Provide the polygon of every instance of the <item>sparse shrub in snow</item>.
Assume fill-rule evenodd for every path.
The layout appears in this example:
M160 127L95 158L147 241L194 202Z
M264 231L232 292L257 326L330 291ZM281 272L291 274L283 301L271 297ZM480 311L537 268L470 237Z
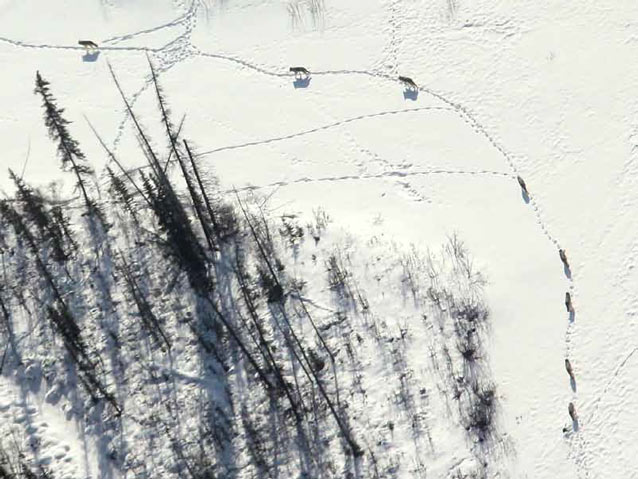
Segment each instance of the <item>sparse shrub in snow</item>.
M286 7L292 24L293 28L298 29L305 29L309 27L316 29L322 28L325 22L325 7L324 0L288 0ZM307 24L309 20L310 25Z
M356 309L356 302L355 293L352 286L352 275L345 263L348 261L347 254L344 260L344 252L338 248L326 259L325 266L328 277L328 286L333 291L340 302L341 307L348 309Z
M304 232L303 228L296 223L294 217L288 216L281 216L282 226L279 230L282 237L286 239L289 243L290 247L294 249L304 237Z
M268 302L273 303L281 301L283 298L284 291L280 283L276 281L274 276L270 274L268 270L260 268L258 271L261 286L267 298Z
M313 211L313 216L314 222L308 222L306 227L309 233L313 238L317 246L319 242L323 233L326 229L331 220L327 214L321 207Z
M0 479L54 479L55 476L43 465L38 465L33 457L32 452L22 447L24 441L20 441L17 434L14 430L10 435L5 435L0 442Z
M238 233L240 229L236 212L233 206L227 203L218 203L215 207L217 221L218 235L223 240L233 236Z
M494 423L496 411L496 395L494 386L475 383L471 387L471 395L468 399L467 418L467 428L476 435L479 442L490 440L494 432Z

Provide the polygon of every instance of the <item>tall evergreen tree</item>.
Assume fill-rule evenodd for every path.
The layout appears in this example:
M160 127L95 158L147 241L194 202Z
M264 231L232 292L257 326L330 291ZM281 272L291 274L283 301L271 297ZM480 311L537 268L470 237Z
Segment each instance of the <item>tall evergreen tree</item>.
M80 190L87 206L89 210L94 210L94 203L89 197L86 188L86 179L95 173L92 169L86 162L85 154L80 150L78 142L70 135L67 126L71 123L62 116L64 109L57 106L56 101L49 89L49 82L42 77L38 71L36 74L36 87L34 92L42 97L43 103L45 124L48 130L50 138L57 143L58 154L62 162L62 167L64 171L72 171L75 175L77 179L77 186Z
M44 199L40 193L28 185L9 168L9 174L17 188L16 195L28 220L37 227L40 240L46 242L51 246L54 259L59 262L65 261L69 255L65 250L64 232L60 227L57 221L55 221L47 210Z

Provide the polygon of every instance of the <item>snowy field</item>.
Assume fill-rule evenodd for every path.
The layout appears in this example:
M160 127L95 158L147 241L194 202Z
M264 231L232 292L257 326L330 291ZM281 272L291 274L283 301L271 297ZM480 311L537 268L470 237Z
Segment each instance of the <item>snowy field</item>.
M353 275L367 292L374 317L386 317L393 335L404 325L414 333L405 350L407 367L433 394L419 403L431 440L413 439L403 410L389 406L391 374L364 335L370 318L362 313L351 334L364 336L358 359L344 369L360 368L368 400L354 395L348 412L354 433L366 438L361 467L338 459L324 477L397 477L638 478L637 400L638 358L638 82L638 5L634 2L497 2L485 0L80 0L0 0L0 142L0 189L9 197L16 191L7 169L51 195L74 196L72 176L60 172L55 145L47 136L40 97L34 94L36 70L46 78L89 162L94 166L104 195L109 182L104 166L115 168L89 127L86 118L128 170L146 165L137 136L109 71L109 63L139 118L161 148L165 148L147 58L154 64L177 125L185 114L183 129L206 176L217 176L220 195L234 201L235 191L258 204L263 201L272 219L296 216L304 226L320 207L332 220L317 245L308 236L295 255L284 255L287 273L304 277L323 275L335 247L351 254ZM490 466L478 467L477 448L453 414L446 413L445 381L436 378L418 306L404 299L401 258L413 251L437 253L457 234L486 281L482 294L490 315L480 360L497 393L497 447L484 453ZM39 437L38 460L56 477L188 477L185 472L167 467L162 454L105 465L114 430L150 448L153 444L133 420L117 428L96 419L100 410L74 411L72 398L50 400L51 389L30 384L46 357L41 345L30 338L32 368L6 360L0 376L0 430ZM187 360L197 347L185 338L175 346L185 355L174 365L153 366L184 381L185 411L190 411L189 390L204 382L199 366ZM330 293L316 281L308 281L309 294L321 305L331 304ZM19 269L3 250L4 290L19 287L7 272ZM299 65L310 69L310 78L295 79L287 68ZM226 476L249 477L243 450L238 467ZM274 477L302 477L299 469L287 464ZM405 90L396 76L407 75L419 85L418 91ZM33 326L23 310L15 319L26 335ZM100 50L88 52L76 44L79 39L95 40ZM375 472L370 458L372 450L381 463L395 465ZM0 356L9 348L9 336L0 331ZM570 315L564 305L565 292L571 293L575 311ZM563 269L558 250L565 248L571 269ZM147 414L141 403L129 407L132 416ZM574 367L575 382L565 372L566 357ZM571 422L568 403L576 406L579 421ZM530 197L523 195L516 176L524 178ZM395 435L387 432L387 421L397 424ZM130 378L144 376L139 364ZM153 275L161 290L161 270ZM170 330L179 340L182 329Z

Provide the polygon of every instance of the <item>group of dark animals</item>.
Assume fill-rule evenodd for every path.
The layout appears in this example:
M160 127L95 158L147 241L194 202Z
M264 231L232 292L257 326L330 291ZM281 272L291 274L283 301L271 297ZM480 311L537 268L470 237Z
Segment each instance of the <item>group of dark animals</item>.
M310 75L310 71L306 68L302 66L296 67L290 67L289 70L290 72L295 74L295 77L304 77L308 78ZM399 76L398 80L402 82L408 89L413 90L418 90L418 86L416 84L411 78L404 76ZM89 40L81 40L77 43L84 47L88 50L92 49L93 50L98 49L98 45L94 42Z
M310 76L310 72L307 68L299 66L300 67L290 67L289 71L295 74L295 77L299 77L303 76L307 78ZM399 76L397 79L405 85L407 89L414 90L418 90L418 86L411 78L404 76Z
M564 249L559 249L559 256L564 266L565 272L570 278L571 272L569 263ZM568 412L572 420L575 430L578 426L578 418L574 404L571 401L568 405ZM574 309L570 292L565 292L565 307L573 320ZM575 388L575 377L572 365L569 359L565 359L565 367L570 379L573 388ZM517 176L517 180L521 188L526 201L529 201L529 193L525 181L519 176ZM567 432L568 428L563 428L563 432Z
M414 91L418 90L418 86L411 78L404 76L399 76L398 80L404 84L407 90ZM304 67L290 67L290 72L294 73L296 77L304 76L305 78L309 78L310 72ZM573 320L574 309L570 292L565 292L565 304L567 311ZM570 277L571 273L565 250L559 248L559 256L564 266L566 274ZM568 406L568 411L574 425L575 430L578 426L578 418L574 404L571 401ZM569 359L565 359L565 366L571 381L573 389L575 387L575 377L572 366ZM525 200L529 203L529 193L525 181L518 175L517 180L523 192ZM564 432L567 431L565 427Z

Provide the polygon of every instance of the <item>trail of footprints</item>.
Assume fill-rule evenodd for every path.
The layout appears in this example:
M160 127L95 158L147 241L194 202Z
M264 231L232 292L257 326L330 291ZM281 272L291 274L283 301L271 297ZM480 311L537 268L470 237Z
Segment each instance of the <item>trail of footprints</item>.
M389 37L389 41L384 50L383 60L380 63L383 68L395 74L399 59L399 55L401 43L401 39L399 33L401 25L400 19L401 7L401 0L387 0L385 3L389 13L389 20L386 29Z
M467 170L458 170L438 169L434 168L433 169L406 171L390 171L374 174L331 176L316 178L304 177L286 181L282 180L259 186L249 185L244 187L225 190L224 193L229 193L245 191L252 191L269 188L287 186L295 184L304 183L337 182L344 181L354 181L387 178L404 178L412 176L443 175L461 175L484 176L490 176L511 179L513 178L511 174L502 172L486 170L479 170L475 171ZM400 184L409 186L409 183L399 180Z
M572 456L580 477L590 478L591 458L589 445L583 434L576 434L580 428L580 424L575 402L577 398L577 386L575 374L571 360L572 342L576 313L573 300L576 295L576 289L574 283L570 264L566 252L549 232L543 220L540 208L536 202L530 195L525 182L518 174L517 179L520 186L525 202L532 206L539 225L544 235L558 247L558 256L562 264L565 276L568 281L568 289L565 293L564 303L568 317L565 335L565 368L569 378L572 396L571 400L567 405L567 412L571 420L571 426L563 426L563 434L570 440L576 451ZM505 157L516 174L515 167L509 156Z
M200 4L198 0L193 0L186 13L178 19L165 25L121 37L117 37L107 40L112 42L119 41L123 39L130 39L141 34L157 31L158 29L170 26L185 25L184 32L158 49L153 52L156 72L158 76L167 71L186 59L198 54L197 49L192 45L191 37L197 23L197 15ZM129 116L126 112L117 128L117 133L113 143L113 151L116 152L122 137ZM149 74L145 79L144 83L140 89L134 93L130 100L131 107L133 107L137 101L146 90L152 83L152 78Z

